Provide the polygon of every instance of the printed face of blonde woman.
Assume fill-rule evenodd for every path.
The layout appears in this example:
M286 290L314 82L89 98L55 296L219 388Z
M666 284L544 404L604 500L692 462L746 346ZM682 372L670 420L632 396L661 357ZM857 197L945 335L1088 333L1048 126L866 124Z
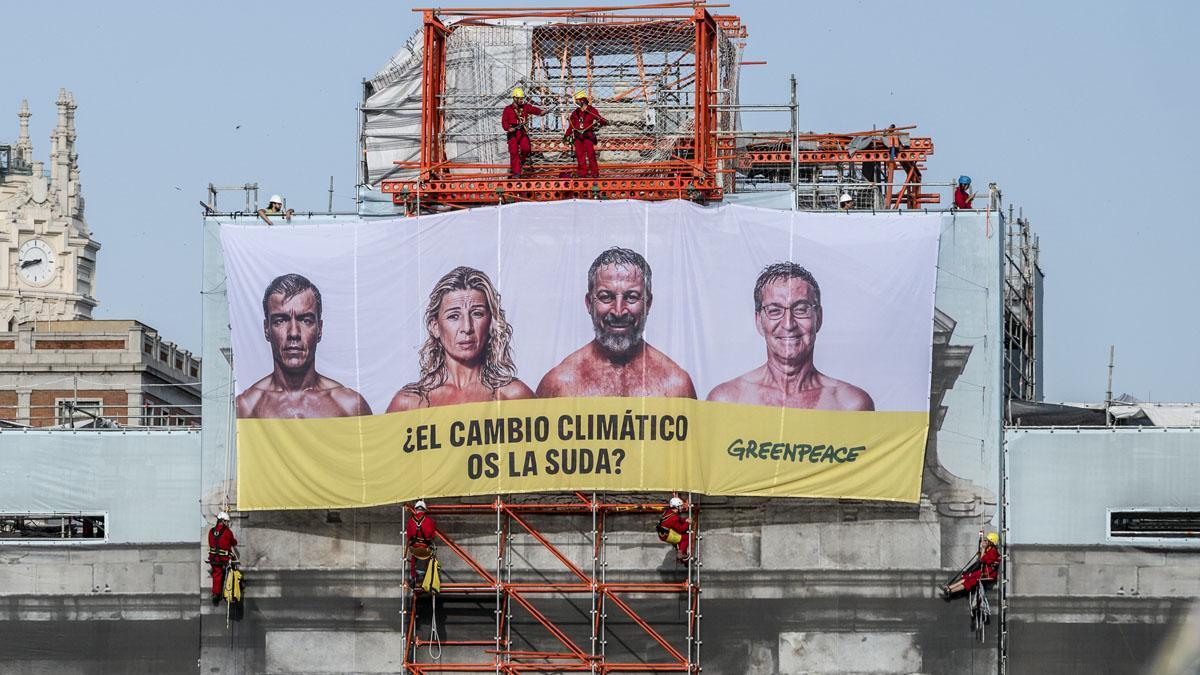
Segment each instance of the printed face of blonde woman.
M455 290L445 294L441 300L435 324L431 327L431 331L441 344L447 356L461 363L477 363L481 358L490 336L491 313L485 295L481 290Z

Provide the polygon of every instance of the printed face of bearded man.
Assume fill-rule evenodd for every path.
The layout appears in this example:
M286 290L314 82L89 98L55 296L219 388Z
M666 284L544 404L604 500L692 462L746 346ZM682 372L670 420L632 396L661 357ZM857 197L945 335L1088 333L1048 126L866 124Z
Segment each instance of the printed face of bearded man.
M645 326L652 298L642 272L636 265L616 263L599 267L593 275L590 289L586 298L586 304L594 326L596 343L605 351L614 356L622 356L638 348L642 343Z

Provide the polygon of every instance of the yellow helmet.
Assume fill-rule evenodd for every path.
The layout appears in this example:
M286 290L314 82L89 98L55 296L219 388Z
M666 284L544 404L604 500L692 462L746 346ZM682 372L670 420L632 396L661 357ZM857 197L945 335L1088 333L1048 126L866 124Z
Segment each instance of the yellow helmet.
M583 90L579 90L574 95L574 100L584 99L588 98L587 92Z
M998 544L999 540L999 535L995 532L987 532L986 539L993 544Z
M519 98L523 98L524 94L523 89L519 87L517 87L512 90L512 97Z

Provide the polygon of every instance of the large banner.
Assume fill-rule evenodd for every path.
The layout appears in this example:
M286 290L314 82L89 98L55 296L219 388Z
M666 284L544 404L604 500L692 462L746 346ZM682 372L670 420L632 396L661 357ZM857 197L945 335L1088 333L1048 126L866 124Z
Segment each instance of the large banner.
M685 202L603 202L577 201L466 210L442 215L338 225L222 227L236 381L238 506L242 510L353 507L432 497L569 490L686 491L719 495L789 496L917 501L928 425L932 330L939 215L800 213L732 206L705 208Z

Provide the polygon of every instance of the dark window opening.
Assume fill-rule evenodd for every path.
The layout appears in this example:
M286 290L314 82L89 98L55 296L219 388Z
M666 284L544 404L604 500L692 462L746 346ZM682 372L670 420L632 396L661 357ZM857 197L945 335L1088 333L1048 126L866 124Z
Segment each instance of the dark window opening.
M1113 510L1109 512L1109 522L1110 536L1114 538L1136 538L1176 539L1200 538L1200 511L1156 509L1144 510Z
M13 541L105 540L107 528L106 516L102 514L57 514L0 514L0 542Z

